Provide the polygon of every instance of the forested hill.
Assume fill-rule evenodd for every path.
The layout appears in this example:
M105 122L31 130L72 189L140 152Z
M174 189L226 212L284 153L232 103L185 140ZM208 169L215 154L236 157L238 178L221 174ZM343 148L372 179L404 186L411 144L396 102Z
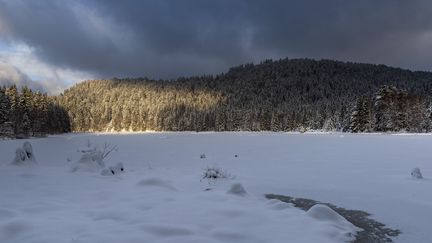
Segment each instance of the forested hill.
M256 65L248 64L232 68L226 73L214 76L206 76L182 78L173 81L149 80L145 78L129 79L95 80L80 83L65 91L59 98L60 104L69 112L72 129L76 131L143 131L147 130L166 131L255 131L263 130L280 131L300 131L310 129L317 129L347 131L412 131L421 132L430 130L430 119L429 100L432 88L432 72L416 72L379 65L350 63L327 60L295 59L285 59L277 61L269 60Z

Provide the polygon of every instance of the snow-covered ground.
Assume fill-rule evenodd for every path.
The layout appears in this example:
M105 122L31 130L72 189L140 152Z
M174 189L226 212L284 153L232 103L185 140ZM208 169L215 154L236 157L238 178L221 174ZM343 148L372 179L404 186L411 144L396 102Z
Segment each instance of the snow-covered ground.
M39 242L43 243L76 242L246 242L341 242L348 239L355 229L338 217L318 208L308 213L278 201L265 199L264 194L273 193L328 202L345 208L363 210L373 214L373 218L403 232L395 242L431 242L432 196L432 136L407 135L403 136L386 135L251 133L145 133L141 134L70 134L38 139L0 141L0 242ZM107 167L122 162L125 170L121 175L104 176L97 172L70 171L73 162L81 159L77 149L86 146L89 140L94 145L102 145L106 142L118 146L119 150L110 154L105 161ZM38 165L26 166L5 166L14 160L15 151L25 141L31 141ZM214 181L200 180L205 168L217 166L236 178ZM226 193L234 183L241 183L248 193L243 196ZM410 173L415 166L420 168L424 179L418 180L411 178ZM200 158L203 153L206 158Z

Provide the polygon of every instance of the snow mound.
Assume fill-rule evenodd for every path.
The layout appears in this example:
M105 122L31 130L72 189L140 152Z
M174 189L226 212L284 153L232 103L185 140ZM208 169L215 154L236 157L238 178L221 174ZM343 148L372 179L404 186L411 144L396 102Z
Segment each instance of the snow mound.
M309 209L306 213L309 216L315 219L324 223L332 225L335 231L329 232L328 231L328 235L340 240L347 241L351 241L355 239L356 232L363 230L354 225L348 221L342 216L328 206L321 204L316 204Z
M413 168L411 174L412 177L416 179L423 179L422 173L421 172L419 168Z
M14 161L13 159L12 164L16 165L20 165L24 163L22 162L25 162L27 158L26 159L26 154L24 150L21 148L17 148L19 149L16 149Z
M101 175L106 176L114 176L115 174L114 168L113 167L109 167L109 168L104 169L101 171Z
M124 173L124 167L122 163L120 162L115 165L116 166L111 166L108 168L104 169L101 171L101 175L108 176L118 175Z
M308 215L316 219L324 221L341 222L345 222L349 223L346 219L329 207L325 205L321 204L317 204L313 206L307 211Z
M34 155L32 146L30 142L26 141L25 143L24 141L23 148L26 153L27 157L30 161L34 161L35 163L36 159Z
M17 148L15 152L15 156L11 164L14 165L29 165L36 164L36 160L34 154L33 155L33 150L31 145L30 142L25 142L22 147L23 148Z
M97 150L92 150L92 151L84 153L79 160L72 164L71 167L70 171L72 172L81 171L94 172L99 171L105 167L105 165L103 159L103 155L101 151Z
M238 196L245 196L247 193L242 184L238 183L236 183L231 186L231 188L226 192L229 194L237 195Z

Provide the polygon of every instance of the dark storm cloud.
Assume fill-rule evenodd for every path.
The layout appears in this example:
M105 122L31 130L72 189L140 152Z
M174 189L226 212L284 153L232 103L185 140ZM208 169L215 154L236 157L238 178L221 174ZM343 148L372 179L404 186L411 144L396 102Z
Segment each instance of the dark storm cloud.
M208 1L204 0L110 1L106 0L72 1L49 0L41 1L0 1L0 19L6 26L8 31L0 32L4 39L12 42L21 41L35 48L39 58L53 65L95 73L101 77L122 76L148 76L154 78L170 78L185 75L222 72L231 66L252 61L256 62L268 58L299 57L326 58L388 64L416 69L431 70L432 56L429 51L432 46L432 3L428 1L383 0L379 1L353 1L335 0L327 1L231 0Z

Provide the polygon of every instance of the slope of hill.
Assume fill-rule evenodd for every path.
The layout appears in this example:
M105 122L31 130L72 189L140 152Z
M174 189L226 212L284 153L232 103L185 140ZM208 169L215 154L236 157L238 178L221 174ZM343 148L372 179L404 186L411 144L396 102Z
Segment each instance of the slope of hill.
M380 130L377 118L376 93L385 90L384 85L397 87L388 100L392 104L398 104L389 119L396 117L410 116L409 109L403 109L398 107L409 103L404 101L394 102L401 97L413 97L422 113L423 123L397 127L390 125L382 131L393 130L425 131L430 129L428 112L429 96L432 89L432 72L416 72L379 65L351 63L327 60L297 59L284 59L277 61L268 60L256 65L248 64L232 68L228 72L219 75L182 78L175 80L149 80L145 78L127 79L95 80L82 82L65 91L60 97L60 102L69 113L73 131L142 131L146 130L169 131L257 131L261 130L282 131L292 131L308 129L318 129L347 131L352 130L353 112L359 108L356 100L366 97L370 98L366 128L358 131L367 131Z

